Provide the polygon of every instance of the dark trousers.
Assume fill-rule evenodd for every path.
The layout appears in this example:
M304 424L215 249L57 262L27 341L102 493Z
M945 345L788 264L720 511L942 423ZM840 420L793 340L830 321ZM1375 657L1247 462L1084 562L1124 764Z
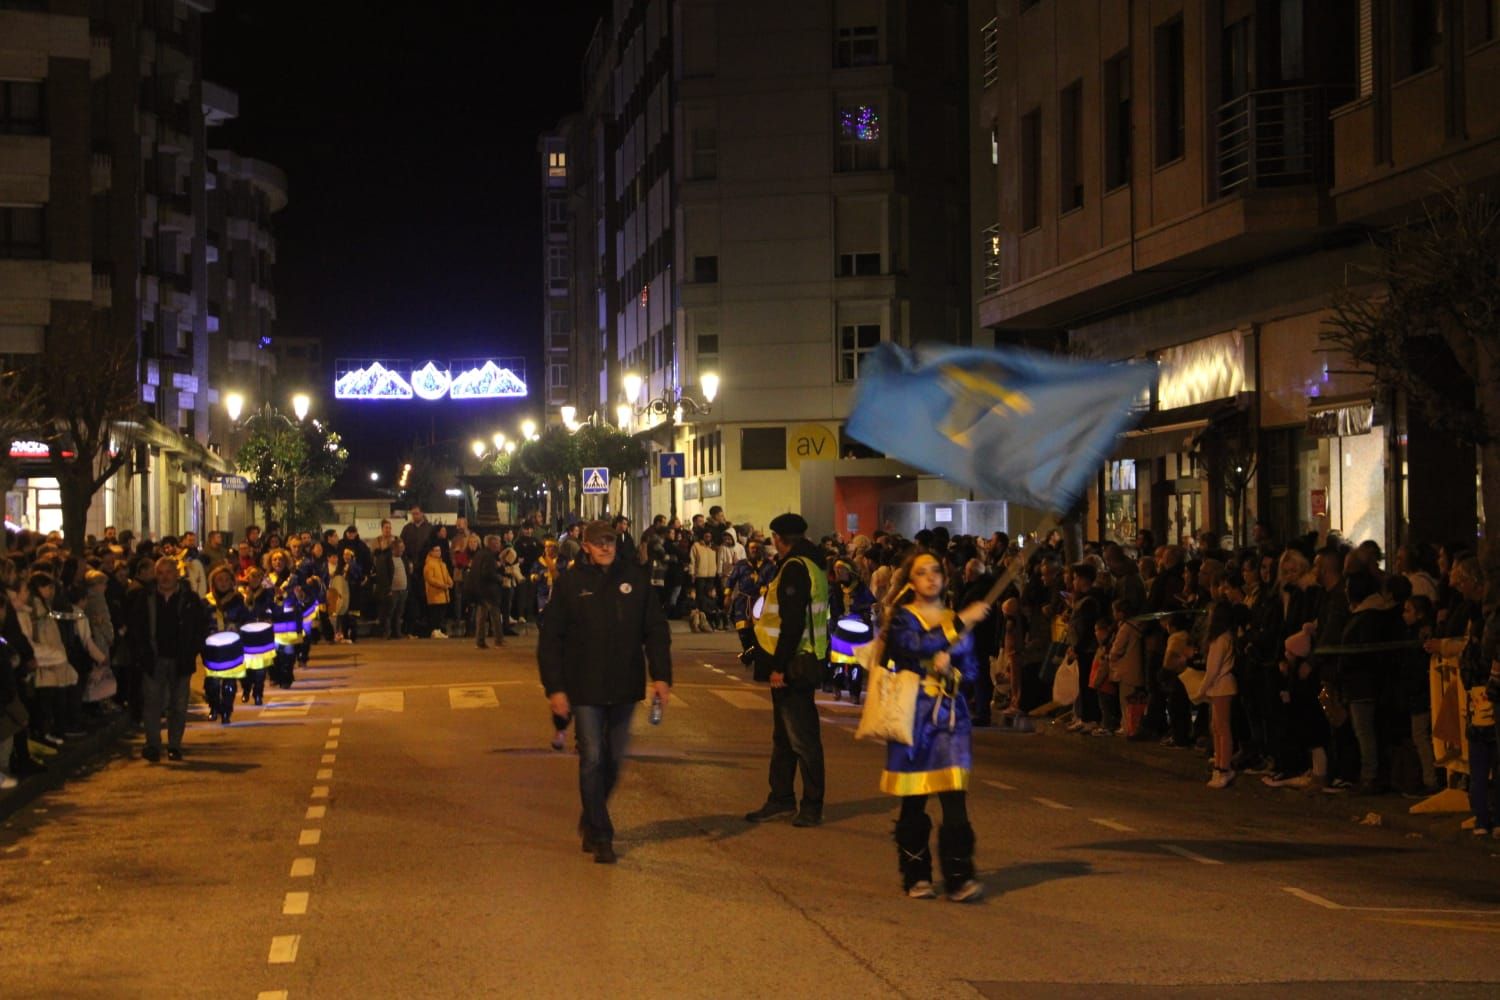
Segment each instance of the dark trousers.
M617 782L621 765L629 747L631 719L636 706L634 702L607 705L573 705L573 717L579 756L579 785L582 808L580 825L585 836L596 842L613 840L614 829L608 811L608 800Z
M824 761L819 719L813 688L787 686L772 689L773 713L773 748L769 767L770 803L792 806L796 805L795 778L800 766L803 792L802 803L804 808L821 809L824 799Z
M429 635L433 632L441 630L446 620L449 607L448 603L434 603L426 605L427 621L427 631Z
M247 669L245 675L241 680L242 701L248 702L252 696L257 705L262 704L264 693L266 673L266 668L258 668L254 669Z
M167 716L168 749L181 749L186 724L191 674L179 674L174 663L163 661L157 663L153 672L142 677L142 705L146 747L159 750L161 746L162 713L165 708Z
M1490 802L1490 791L1493 780L1492 775L1500 755L1497 751L1495 730L1491 727L1486 735L1471 735L1469 742L1470 755L1469 759L1470 769L1469 794L1470 803L1475 819L1475 827L1479 829L1493 829L1493 820Z
M204 691L205 699L210 708L211 716L227 722L233 713L239 678L222 678L214 676L207 676L204 681Z

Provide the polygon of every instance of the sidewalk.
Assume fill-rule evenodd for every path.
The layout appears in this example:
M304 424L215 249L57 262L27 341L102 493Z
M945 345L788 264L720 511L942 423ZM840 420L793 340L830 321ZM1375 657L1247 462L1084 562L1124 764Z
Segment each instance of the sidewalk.
M1500 843L1491 838L1476 837L1461 825L1469 813L1413 814L1408 811L1421 800L1407 799L1397 792L1365 797L1346 792L1336 794L1265 786L1260 775L1240 774L1230 788L1221 792L1202 788L1204 795L1238 795L1252 801L1269 798L1285 803L1302 803L1305 809L1323 815L1341 817L1355 824L1376 825L1429 840L1463 845L1494 855L1500 855ZM1123 738L1080 736L1066 731L1065 725L1045 717L1032 719L1036 733L1043 738L1074 740L1082 752L1094 756L1106 756L1203 785L1210 775L1209 760L1195 750L1167 750L1154 742L1131 742Z
M48 767L46 773L25 777L16 788L0 793L0 822L4 822L49 791L62 787L68 780L85 774L88 769L102 761L132 731L128 711L122 710L103 721L101 725L84 736L68 742L54 755L39 759Z

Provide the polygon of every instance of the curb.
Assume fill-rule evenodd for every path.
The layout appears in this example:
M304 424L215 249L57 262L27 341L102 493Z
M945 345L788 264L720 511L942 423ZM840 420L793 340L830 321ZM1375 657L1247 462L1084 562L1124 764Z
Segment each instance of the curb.
M47 760L47 771L43 774L27 777L15 788L0 794L0 822L6 821L46 793L59 788L121 740L132 729L128 711L122 710L103 725L77 741L65 744L65 748Z
M1331 795L1290 789L1273 788L1263 784L1257 775L1240 775L1231 790L1281 802L1302 804L1307 811L1336 818L1344 818L1356 825L1377 826L1408 835L1445 843L1460 844L1495 855L1500 851L1493 839L1476 837L1459 825L1467 816L1455 813L1433 815L1412 814L1408 811L1418 800L1408 800L1394 793L1371 796L1356 796L1348 793ZM1199 782L1207 781L1208 769L1207 761L1194 751L1167 751L1153 743L1131 743L1122 738L1076 737L1044 716L1033 720L1036 733L1049 738L1072 738L1117 759L1148 767L1156 771ZM1372 814L1379 818L1378 824L1363 822Z

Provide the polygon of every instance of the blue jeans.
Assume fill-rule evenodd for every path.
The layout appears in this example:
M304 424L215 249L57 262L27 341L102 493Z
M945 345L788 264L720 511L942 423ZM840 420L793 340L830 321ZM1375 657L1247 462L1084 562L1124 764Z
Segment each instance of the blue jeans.
M606 806L617 781L621 764L628 750L631 721L637 703L629 702L609 705L573 705L573 716L579 755L579 786L582 803L581 832L593 841L611 841L615 832Z

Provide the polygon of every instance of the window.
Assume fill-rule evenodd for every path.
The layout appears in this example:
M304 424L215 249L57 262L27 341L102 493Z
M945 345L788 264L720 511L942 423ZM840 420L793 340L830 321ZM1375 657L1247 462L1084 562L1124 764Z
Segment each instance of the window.
M1156 28L1154 33L1155 87L1155 164L1160 166L1182 157L1185 152L1185 75L1182 19L1176 18Z
M1105 63L1103 78L1103 96L1105 135L1105 190L1111 190L1124 185L1130 181L1131 133L1131 85L1129 52L1122 52Z
M864 357L874 351L879 345L881 338L881 328L879 324L854 324L841 326L839 334L838 380L842 382L858 381L860 365Z
M13 206L0 208L0 258L41 258L45 256L45 214L42 206Z
M782 470L786 468L786 427L741 428L741 469L746 471L763 470Z
M714 179L717 175L717 132L715 127L694 127L691 131L691 149L690 178L695 179Z
M716 371L719 363L719 338L717 334L699 334L696 339L696 348L697 368L700 378L702 373Z
M861 171L883 169L883 135L881 115L878 107L873 104L858 104L841 107L837 114L838 144L836 167L837 171Z
M1082 161L1082 81L1076 81L1061 91L1059 130L1060 175L1059 208L1061 214L1083 206Z
M1396 54L1395 79L1402 79L1436 66L1440 60L1444 29L1442 9L1442 0L1407 0L1391 5L1394 21L1392 36L1395 40Z
M569 259L567 247L563 246L548 246L548 280L552 289L567 290L569 278Z
M879 63L879 30L877 25L842 27L838 28L835 55L835 65L839 67L851 67L875 65Z
M881 254L877 252L873 253L845 253L839 255L838 276L843 277L866 276L873 276L881 274Z
M549 374L548 383L550 388L557 389L568 389L570 382L569 366L565 363L555 363L548 365Z
M43 105L43 84L38 81L0 81L0 133L34 135L45 134L46 126Z
M716 283L718 279L718 256L694 256L693 261L693 283Z
M565 227L568 219L567 202L565 198L559 197L548 197L547 202L547 213L549 225L556 227L560 226Z
M1022 117L1021 122L1020 148L1021 228L1023 232L1037 228L1040 224L1039 199L1041 125L1040 110L1033 110Z
M567 178L566 152L554 151L548 153L548 178Z

